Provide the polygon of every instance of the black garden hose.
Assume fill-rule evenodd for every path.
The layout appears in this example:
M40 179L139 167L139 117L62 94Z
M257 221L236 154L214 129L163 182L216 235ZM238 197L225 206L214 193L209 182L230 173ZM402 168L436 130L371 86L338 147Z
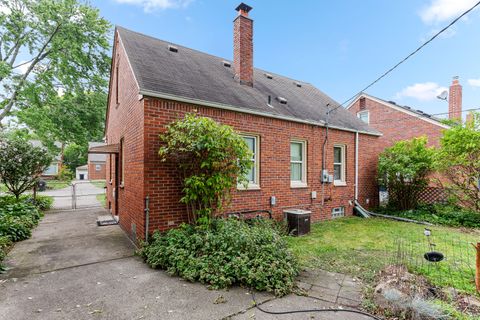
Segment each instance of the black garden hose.
M277 315L293 314L300 313L323 312L337 312L354 313L364 315L376 320L382 320L382 319L373 315L359 310L351 309L330 308L320 309L305 309L301 310L281 311L269 311L262 308L257 302L253 290L251 290L252 299L256 308L261 311L268 314ZM305 297L318 300L317 298L306 295Z

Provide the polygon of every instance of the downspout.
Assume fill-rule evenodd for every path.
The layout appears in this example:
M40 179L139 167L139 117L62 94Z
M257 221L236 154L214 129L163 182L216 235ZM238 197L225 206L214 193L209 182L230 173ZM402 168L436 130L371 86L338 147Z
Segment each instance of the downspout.
M149 206L149 196L147 195L145 199L145 207L144 211L145 213L145 242L148 243L149 229L149 215L150 211Z
M326 167L326 158L325 160L326 154L326 145L328 141L329 123L329 114L330 112L329 107L330 103L326 105L327 109L325 126L326 130L325 137L322 148L322 170L321 174L323 178L323 173ZM322 207L324 206L325 198L325 183L326 183L322 177Z
M355 200L358 201L358 192L359 188L358 183L358 160L359 142L359 135L358 130L355 134Z

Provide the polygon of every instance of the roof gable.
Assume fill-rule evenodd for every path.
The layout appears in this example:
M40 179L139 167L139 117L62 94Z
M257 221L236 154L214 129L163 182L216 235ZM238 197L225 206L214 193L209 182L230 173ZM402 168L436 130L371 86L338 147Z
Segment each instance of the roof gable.
M339 104L328 96L310 84L254 68L254 87L239 84L234 78L233 63L226 67L224 62L228 60L157 39L119 27L117 27L118 34L121 40L138 85L140 93L144 95L188 102L266 116L321 125L325 124L327 110L335 108ZM329 115L329 126L350 131L356 131L377 135L381 134L362 122L343 108L339 108ZM178 49L175 53L168 49L172 45ZM286 103L282 103L282 98L286 99Z
M447 129L451 127L441 122L440 119L425 113L422 111L413 109L409 107L399 105L392 101L387 101L370 95L365 93L361 93L347 106L347 110L351 108L361 97L365 98L370 99L387 107L406 114L419 119L438 126Z

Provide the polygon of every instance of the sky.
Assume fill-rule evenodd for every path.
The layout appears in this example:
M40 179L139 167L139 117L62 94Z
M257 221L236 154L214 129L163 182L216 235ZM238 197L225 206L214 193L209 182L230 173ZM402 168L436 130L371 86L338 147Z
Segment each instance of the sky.
M306 0L289 1L281 0L246 0L247 4L253 7L250 16L254 21L254 61L255 67L303 81L311 83L340 103L350 98L407 55L462 13L475 4L479 0L410 0L396 1L374 0L346 0L328 1ZM480 8L477 8L397 69L365 92L377 97L413 107L432 114L448 112L448 103L435 97L450 86L453 76L459 76L463 89L463 109L480 108ZM92 5L100 9L101 15L114 24L164 40L231 60L233 55L233 21L239 0L91 0Z

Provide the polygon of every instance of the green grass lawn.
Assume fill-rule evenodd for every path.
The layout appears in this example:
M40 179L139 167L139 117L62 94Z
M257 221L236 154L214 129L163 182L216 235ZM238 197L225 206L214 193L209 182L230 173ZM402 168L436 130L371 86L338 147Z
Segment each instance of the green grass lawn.
M91 183L95 186L100 188L104 188L106 185L106 181L104 180L93 180L89 182Z
M445 260L437 264L428 263L423 257L424 252L430 251L427 237L423 234L426 226L377 218L367 219L351 217L316 223L312 225L312 229L309 235L301 237L289 237L288 241L292 249L298 256L302 265L321 268L330 271L349 274L371 283L378 272L385 266L401 260L407 260L410 268L414 272L425 275L432 283L441 286L454 286L458 289L474 293L475 288L472 274L475 263L475 251L470 243L480 241L480 231L461 232L461 230L443 227L427 227L433 231L431 238L436 245L435 250L441 252L446 256ZM406 253L407 259L397 257L398 252Z
M52 180L45 180L47 185L47 190L56 190L65 188L71 186L71 182L70 181Z
M104 194L98 194L97 196L96 194L96 199L101 203L103 207L106 207L106 195Z

